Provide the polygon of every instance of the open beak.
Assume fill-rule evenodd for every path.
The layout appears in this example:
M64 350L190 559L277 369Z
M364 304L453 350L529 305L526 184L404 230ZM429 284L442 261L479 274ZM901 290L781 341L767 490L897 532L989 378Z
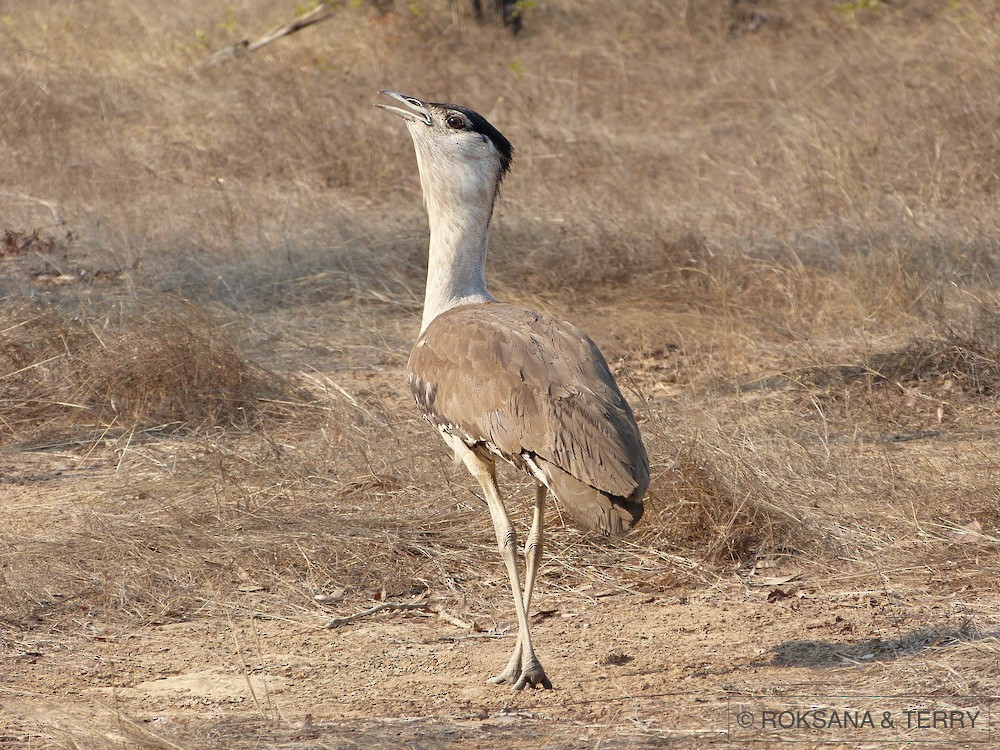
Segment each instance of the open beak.
M399 107L377 102L375 106L394 113L410 121L431 125L432 121L431 115L424 102L418 99L390 90L383 90L378 93L387 96L402 103L405 107Z

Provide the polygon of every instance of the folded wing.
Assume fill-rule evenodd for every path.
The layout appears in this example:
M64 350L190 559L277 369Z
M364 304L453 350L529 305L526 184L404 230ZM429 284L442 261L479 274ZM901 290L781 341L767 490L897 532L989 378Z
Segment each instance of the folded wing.
M542 314L499 303L459 306L436 317L417 342L409 359L409 380L417 403L427 421L462 438L468 445L492 452L533 473L541 472L546 483L578 526L618 534L632 527L642 514L642 497L650 481L648 460L635 419L597 346L577 327Z

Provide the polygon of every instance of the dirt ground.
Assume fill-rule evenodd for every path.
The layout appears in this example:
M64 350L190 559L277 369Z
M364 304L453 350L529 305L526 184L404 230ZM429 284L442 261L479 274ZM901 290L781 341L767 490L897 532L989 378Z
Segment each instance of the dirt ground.
M230 568L224 588L193 606L129 616L125 594L116 602L114 574L105 574L105 592L76 591L53 579L32 610L6 615L0 705L4 745L34 747L493 747L506 742L552 747L696 747L756 743L770 736L735 725L739 713L828 707L901 717L913 707L982 710L977 728L936 726L869 730L791 728L772 736L808 747L837 743L850 746L976 747L996 736L987 719L1000 677L1000 614L994 552L958 538L929 560L925 541L900 539L894 552L847 564L800 555L763 558L747 568L683 571L683 557L621 576L596 577L605 550L563 572L581 536L556 525L533 619L537 648L556 689L518 693L483 682L504 665L516 633L497 557L460 584L431 580L427 590L381 591L375 602L434 602L462 621L457 625L430 612L385 610L329 630L322 627L332 617L361 612L374 603L368 592L328 591L328 603L309 601L310 585L289 570L270 578ZM185 440L160 440L126 454L96 450L6 454L3 492L7 539L47 539L52 557L73 553L55 548L83 533L102 536L88 554L128 542L113 531L126 503L140 519L156 502L143 487L154 477L149 455L162 467L193 447ZM995 444L955 435L905 441L894 446L898 466L915 465L930 451L979 456L994 477L1000 460ZM400 381L403 371L394 367L378 373L389 384ZM481 507L472 520L488 535L489 517ZM336 522L331 515L309 533L325 545L323 525ZM234 524L227 544L239 545L243 524ZM155 535L147 535L146 556L157 556ZM489 596L473 594L476 580L488 585ZM199 565L227 567L208 554Z
M260 739L290 747L404 746L437 747L456 742L486 749L506 739L555 747L644 747L671 741L684 748L724 743L733 720L732 706L763 694L762 703L797 703L784 695L805 695L806 704L842 694L844 707L894 708L900 690L930 697L957 680L951 661L962 654L962 670L983 669L964 689L980 690L998 675L996 646L979 644L969 622L996 632L996 598L904 593L891 585L872 590L818 588L807 584L783 599L766 588L755 589L729 584L708 592L650 596L621 592L595 600L584 592L542 598L548 618L534 625L544 658L557 686L553 692L516 693L482 684L482 677L503 664L512 639L467 635L431 618L387 616L328 633L309 623L233 615L228 622L185 622L83 639L24 638L19 658L6 658L4 707L9 737L36 737L104 725L107 741L121 733L120 715L128 716L128 734L146 731L168 738L201 729L222 745L251 746ZM943 741L955 734L943 731L902 733L906 739ZM962 733L962 739L984 740L985 734ZM832 730L823 738L844 739Z
M212 52L261 35L307 8L260 0L7 4L0 8L0 687L0 747L84 749L332 748L983 747L1000 745L1000 177L1000 11L995 1L670 0L527 2L520 36L474 20L468 2L331 3L332 20L245 55L207 65ZM516 146L492 228L488 278L497 298L549 312L581 326L600 345L635 411L650 456L652 480L641 525L623 539L599 539L563 525L557 506L547 511L547 551L531 615L535 646L555 689L517 693L487 684L514 648L513 606L483 499L415 409L404 372L419 325L428 236L411 145L399 123L371 105L384 87L479 108ZM527 524L530 481L506 470L501 483L522 535Z

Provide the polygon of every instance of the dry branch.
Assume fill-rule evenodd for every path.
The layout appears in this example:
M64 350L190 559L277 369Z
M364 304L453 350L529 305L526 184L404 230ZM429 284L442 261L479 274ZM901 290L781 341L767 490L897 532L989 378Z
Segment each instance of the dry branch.
M352 621L366 617L384 610L415 610L429 612L437 614L439 618L457 627L477 632L481 630L476 622L467 622L448 612L443 607L427 602L403 603L383 602L368 609L351 615L331 619L324 627L328 629L334 629Z
M334 9L325 2L315 8L285 25L277 28L268 34L254 41L244 39L214 53L203 63L203 67L209 67L228 59L252 52L283 37L290 35L310 26L329 19L334 13Z

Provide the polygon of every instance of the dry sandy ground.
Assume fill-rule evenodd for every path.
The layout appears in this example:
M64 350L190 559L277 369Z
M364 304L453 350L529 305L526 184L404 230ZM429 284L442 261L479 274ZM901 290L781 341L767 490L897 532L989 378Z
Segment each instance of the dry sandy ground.
M896 746L904 740L973 747L990 738L987 712L1000 684L1000 600L995 579L957 543L950 558L919 565L906 561L906 542L893 568L846 566L842 570L794 559L690 582L559 586L559 576L542 577L534 629L541 657L556 687L552 692L515 692L483 683L504 664L513 640L507 599L465 608L447 600L448 610L482 629L473 633L425 612L385 611L327 631L327 618L363 610L368 604L336 600L325 606L282 607L283 592L251 583L195 610L133 625L107 619L87 594L75 600L53 580L47 603L4 627L0 681L0 745L32 747L495 747L505 742L544 747L700 747L762 739L755 727L743 732L734 722L741 711L797 710L819 705L902 719L907 708L982 710L978 726L784 730L777 736L813 744L821 740L847 746ZM111 456L33 453L8 466L8 483L0 491L11 534L44 536L59 526L73 526L102 493L109 503L122 488ZM555 529L549 574L574 540L571 532ZM164 441L159 451L189 450L182 441ZM387 593L389 601L415 601L411 595Z

